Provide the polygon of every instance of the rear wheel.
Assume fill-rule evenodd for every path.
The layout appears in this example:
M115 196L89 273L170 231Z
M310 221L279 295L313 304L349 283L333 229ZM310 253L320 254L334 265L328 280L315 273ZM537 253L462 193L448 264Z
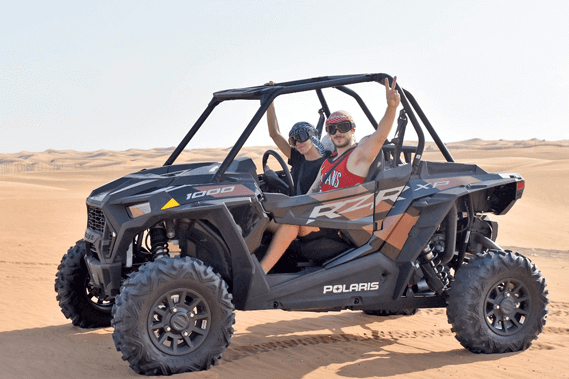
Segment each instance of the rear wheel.
M124 282L113 309L114 341L117 349L129 363L131 368L139 374L150 375L169 375L183 372L204 370L217 363L228 346L233 333L234 309L225 281L209 267L197 259L189 257L177 258L168 258L164 257L144 265Z
M72 320L73 325L84 328L107 327L111 325L111 312L114 301L109 301L103 300L100 296L99 290L90 285L90 276L84 259L85 251L85 245L82 240L77 242L75 246L71 247L63 257L56 273L55 289L61 310L65 317Z
M517 253L496 251L491 251L485 254L476 256L467 264L460 268L449 292L449 304L447 308L448 321L453 325L452 329L458 341L466 348L476 353L502 353L526 350L543 330L548 312L547 304L549 303L545 280L534 264L527 258Z

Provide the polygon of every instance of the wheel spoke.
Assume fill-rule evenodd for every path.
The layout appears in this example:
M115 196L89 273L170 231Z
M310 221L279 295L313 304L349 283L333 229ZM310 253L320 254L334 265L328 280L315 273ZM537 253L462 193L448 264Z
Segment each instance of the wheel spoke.
M198 334L203 335L206 333L206 330L199 328L195 326L192 326L188 329L192 332L194 332Z
M208 319L209 317L209 313L205 312L201 313L199 313L194 316L193 319L195 320L199 320Z
M511 292L510 288L511 282L511 280L508 280L504 282L504 288L503 293L506 293Z
M520 302L520 303L525 301L530 300L530 296L526 296L528 295L516 298L517 301Z
M163 318L161 321L154 322L152 325L152 329L155 330L155 329L159 329L163 328L167 324Z
M529 312L521 308L517 308L516 311L517 314L520 314L525 316L529 314Z
M514 317L512 319L511 317L511 322L513 323L516 328L519 328L523 325L521 324L520 324L518 320Z
M503 318L501 322L502 326L502 330L505 334L506 333L508 332L507 321L506 323L504 319Z
M498 325L497 325L501 320L496 314L495 316L492 320L492 328L493 326L496 330L498 327Z
M173 302L172 295L168 295L167 297L166 295L167 308L171 309L172 308L175 306L175 303Z
M516 295L522 288L522 287L521 283L515 283L514 282L513 287L510 291L513 294L511 295Z
M498 283L494 285L494 289L496 292L498 296L503 297L506 291L506 283L504 282L498 282Z
M198 297L194 298L192 302L188 305L188 309L191 310L192 310L197 307L198 304L202 302L201 298L196 298Z
M188 336L183 337L183 339L186 343L190 349L193 349L194 346L193 343L189 337L190 337L190 334L188 334Z
M163 344L167 337L168 337L168 333L163 333L158 340L159 345L160 344Z
M161 316L162 317L164 317L167 313L167 311L163 309L157 307L155 308L154 308L153 312Z
M182 290L182 291L179 295L178 307L179 306L185 305L185 300L187 296L187 292L186 290Z

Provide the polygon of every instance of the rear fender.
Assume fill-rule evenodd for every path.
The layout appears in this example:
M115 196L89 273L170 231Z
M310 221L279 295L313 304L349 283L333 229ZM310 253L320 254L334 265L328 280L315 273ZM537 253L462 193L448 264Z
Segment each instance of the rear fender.
M408 237L399 254L392 257L397 263L415 262L419 255L439 226L456 203L458 196L454 194L446 194L442 192L431 196L415 200L411 206L407 213L417 215L418 219L409 232Z

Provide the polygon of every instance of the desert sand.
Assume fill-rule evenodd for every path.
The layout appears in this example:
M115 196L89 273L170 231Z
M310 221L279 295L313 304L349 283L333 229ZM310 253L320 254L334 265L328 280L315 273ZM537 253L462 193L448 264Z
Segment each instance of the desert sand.
M377 317L349 311L324 313L269 311L236 312L235 332L231 345L218 365L205 372L179 374L178 378L399 378L482 377L505 378L569 378L569 294L567 282L569 269L569 141L493 141L472 140L448 144L456 161L474 163L490 172L518 172L527 180L524 196L506 216L490 216L500 223L498 242L503 247L520 252L536 263L547 280L550 302L548 320L544 331L527 351L498 355L482 355L470 353L455 340L444 309L424 309L412 316ZM162 165L172 149L82 152L49 150L39 153L0 154L0 378L130 378L141 377L128 367L114 347L111 328L85 330L75 327L63 316L55 299L54 280L60 259L70 246L83 236L86 220L85 199L93 188L140 168ZM223 149L203 149L184 153L183 160L201 159L219 161L227 151ZM267 147L246 148L245 153L253 158L260 168L260 158ZM443 160L430 144L426 150L425 159Z

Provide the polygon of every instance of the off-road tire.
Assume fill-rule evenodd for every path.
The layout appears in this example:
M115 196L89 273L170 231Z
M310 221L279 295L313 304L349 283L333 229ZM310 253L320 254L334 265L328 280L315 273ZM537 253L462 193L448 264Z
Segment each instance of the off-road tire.
M169 375L183 372L205 370L216 364L229 345L233 331L234 317L232 297L228 292L226 282L208 266L199 260L191 257L173 258L164 257L145 264L124 282L112 311L114 328L113 339L117 349L133 370L140 374L149 375Z
M545 280L534 264L527 258L517 253L498 251L491 251L476 256L459 270L449 292L449 303L447 309L447 317L457 340L466 348L475 353L502 353L526 350L543 330L548 312L548 293Z
M368 315L377 316L387 317L388 316L408 316L416 314L419 310L416 308L407 308L409 309L391 310L364 310L363 312Z
M85 243L81 240L71 247L63 257L56 273L55 290L57 294L56 298L65 317L72 320L73 325L83 328L107 327L111 325L111 321L112 317L111 313L113 301L103 301L98 297L97 290L89 285L89 273L84 259L85 251Z

